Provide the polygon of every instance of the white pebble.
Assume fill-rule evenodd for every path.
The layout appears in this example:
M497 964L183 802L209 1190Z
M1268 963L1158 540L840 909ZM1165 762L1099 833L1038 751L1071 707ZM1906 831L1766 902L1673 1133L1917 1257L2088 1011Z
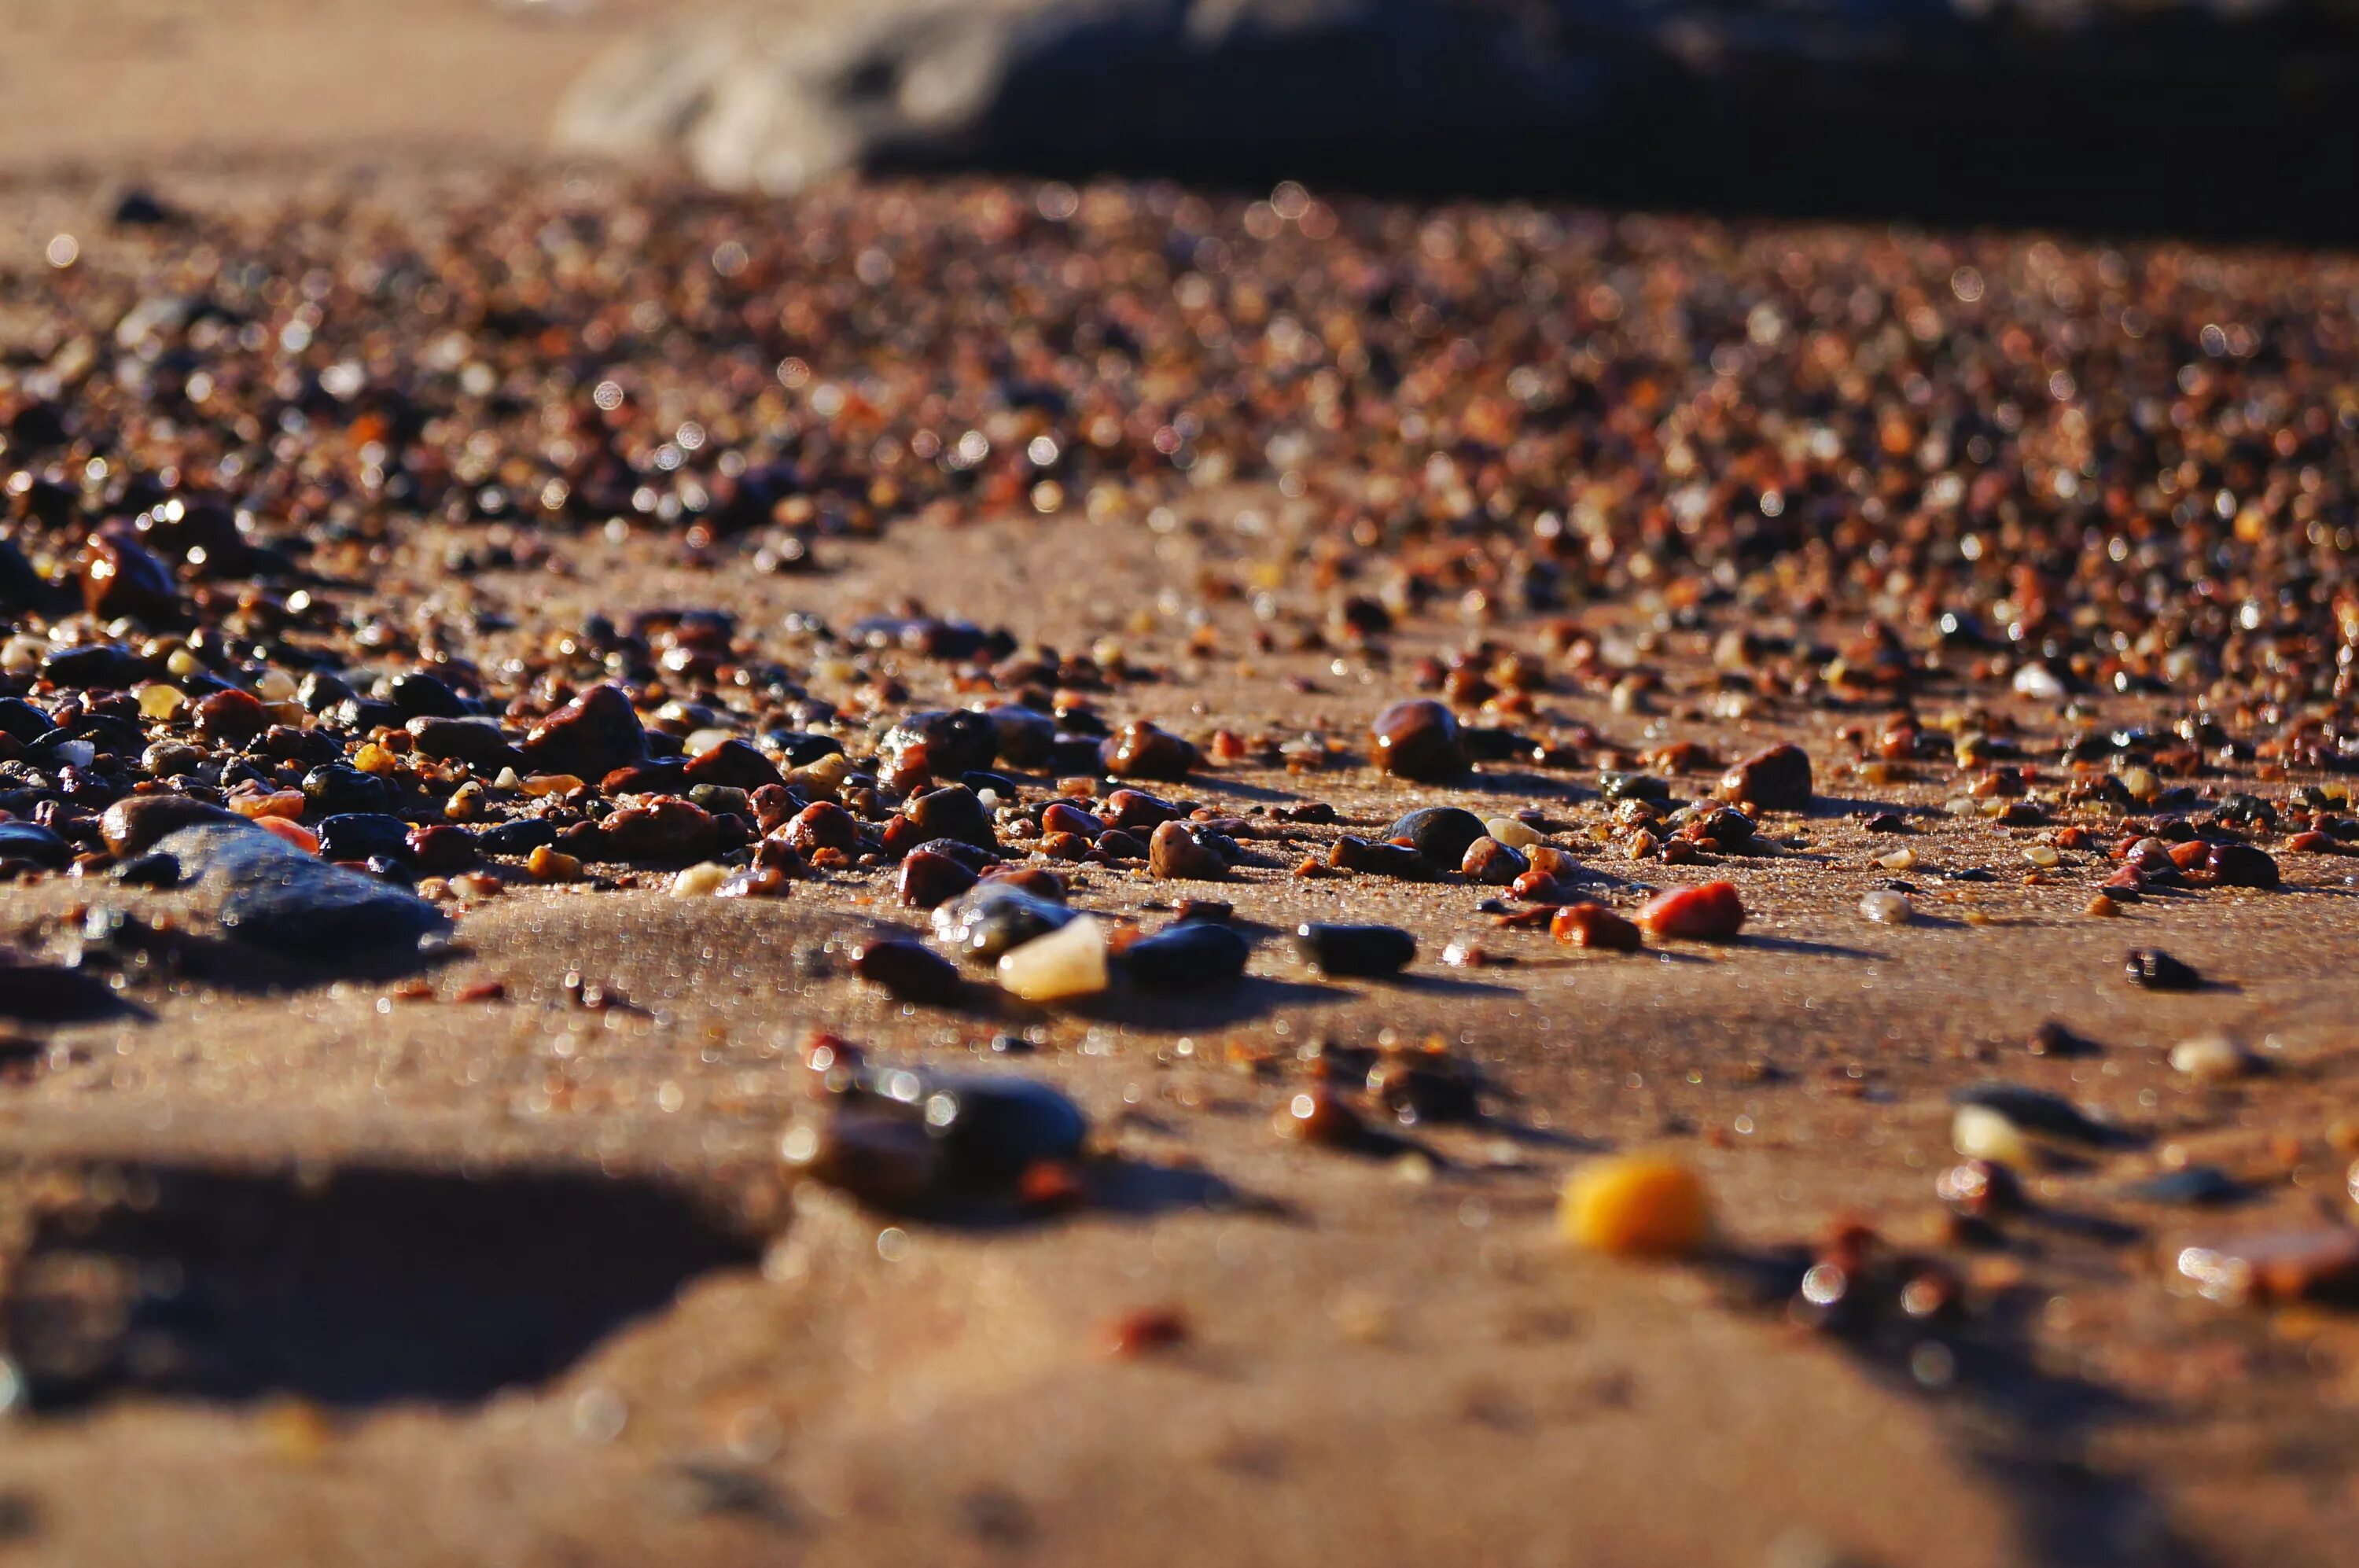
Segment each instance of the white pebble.
M2061 699L2066 693L2063 683L2055 673L2043 664L2035 662L2025 665L2017 671L2012 681L2013 690L2018 695L2037 700L2052 701Z
M2044 869L2056 867L2060 863L2060 856L2058 851L2050 845L2034 844L2024 850L2025 858L2034 866Z
M1907 896L1897 889L1874 889L1861 899L1860 912L1868 920L1876 923L1899 925L1908 923L1914 912Z
M1527 823L1511 817L1501 816L1485 821L1484 826L1488 836L1500 844L1517 850L1525 850L1545 842L1543 835Z
M1958 1107L1952 1121L1952 1143L1957 1153L1965 1158L1992 1160L2012 1164L2028 1164L2034 1152L2018 1126L2001 1113L1986 1105L1970 1105Z
M2243 1075L2250 1062L2242 1047L2225 1036L2213 1035L2194 1038L2177 1044L2169 1053L2170 1065L2180 1073L2201 1081L2221 1082Z
M1102 920L1084 914L1060 929L1003 953L996 967L1001 987L1023 999L1038 1002L1058 1000L1103 992L1108 983L1107 931Z
M700 729L690 734L683 742L685 753L690 757L698 756L734 737L734 732L727 728L715 726Z
M1886 869L1897 872L1909 870L1918 865L1918 857L1914 850L1905 847L1878 858L1878 864Z
M693 898L712 896L731 876L730 868L716 863L707 862L687 867L676 875L669 887L670 896L679 898Z

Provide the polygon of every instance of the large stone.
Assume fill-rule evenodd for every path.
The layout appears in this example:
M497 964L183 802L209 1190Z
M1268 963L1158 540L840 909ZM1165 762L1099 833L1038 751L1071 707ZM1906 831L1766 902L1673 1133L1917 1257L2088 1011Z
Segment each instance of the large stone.
M254 826L212 823L183 828L164 836L156 846L179 862L197 903L236 939L292 956L332 962L361 953L414 948L420 939L444 930L447 919L430 903L385 881L324 862Z
M847 169L968 165L1216 167L1276 152L1305 168L1381 167L1388 158L1430 165L1439 152L1462 161L1505 136L1527 143L1594 125L1603 97L1594 51L1559 43L1545 5L1491 8L1436 0L901 0L867 5L773 0L631 39L603 57L561 105L553 134L564 150L642 158L682 155L703 179L726 187L789 191Z

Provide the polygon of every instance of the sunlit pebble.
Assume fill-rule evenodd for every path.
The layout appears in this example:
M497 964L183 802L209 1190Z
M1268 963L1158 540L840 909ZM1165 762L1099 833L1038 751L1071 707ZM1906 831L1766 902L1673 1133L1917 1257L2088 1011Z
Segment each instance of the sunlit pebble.
M60 270L72 267L80 257L81 248L77 239L73 234L61 233L51 238L45 248L45 256L49 266Z
M1919 858L1912 849L1903 848L1877 858L1877 864L1885 869L1895 872L1908 871L1917 866Z
M669 886L670 896L676 898L695 898L708 897L717 892L732 875L731 868L717 863L706 862L685 868L675 875Z
M1877 889L1868 893L1861 899L1860 911L1864 918L1875 923L1897 925L1908 923L1914 911L1906 894L1891 889Z
M1559 1207L1559 1227L1567 1240L1587 1250L1621 1255L1677 1256L1694 1252L1704 1245L1712 1231L1711 1202L1701 1180L1682 1163L1663 1156L1636 1154L1603 1157L1579 1167L1566 1182Z
M2053 868L2060 863L2060 856L2058 851L2050 845L2035 844L2027 847L2024 852L2024 856L2032 866L2043 869Z
M2174 1046L2169 1054L2171 1066L2181 1073L2202 1082L2222 1082L2243 1075L2252 1064L2249 1057L2236 1042L2225 1036L2212 1035L2186 1040Z
M2035 1151L2020 1127L2005 1115L1988 1106L1969 1105L1959 1107L1952 1117L1951 1135L1953 1149L1962 1157L2020 1166L2034 1162Z

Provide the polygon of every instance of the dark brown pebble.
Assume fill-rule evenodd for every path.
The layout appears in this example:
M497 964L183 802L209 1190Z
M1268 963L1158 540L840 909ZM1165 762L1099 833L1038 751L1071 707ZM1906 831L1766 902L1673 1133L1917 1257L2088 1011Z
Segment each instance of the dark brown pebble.
M101 534L90 540L80 572L84 605L90 614L104 621L125 616L155 623L178 616L182 605L179 587L168 565L135 539Z
M784 832L788 844L807 857L822 849L853 850L860 842L859 822L845 809L832 802L821 801L810 805L789 821Z
M1099 834L1106 831L1106 824L1098 818L1068 803L1059 801L1049 803L1040 812L1039 826L1044 835L1060 834L1076 835L1087 842L1093 842Z
M419 873L443 875L473 868L480 860L479 847L473 834L456 825L442 824L417 827L407 835L408 856Z
M1234 906L1228 901L1190 898L1178 899L1173 908L1174 922L1199 921L1224 924L1231 922L1234 917Z
M246 820L218 807L180 794L161 792L130 795L108 807L101 818L101 835L108 849L120 858L146 852L168 834L189 826L245 824Z
M1106 827L1132 831L1149 830L1183 814L1177 805L1147 792L1130 789L1117 789L1108 796L1100 819Z
M896 887L901 902L913 908L934 909L975 886L977 874L950 855L937 851L921 849L909 854L901 863Z
M532 728L521 747L533 771L596 779L642 758L647 753L647 735L627 694L620 687L603 683L590 689Z
M2219 843L2209 845L2208 868L2218 886L2274 888L2280 885L2279 868L2272 855L2252 845L2237 843Z
M210 743L241 747L260 735L269 723L265 704L249 693L236 689L213 692L194 703L193 713L198 735Z
M721 847L721 825L713 816L681 798L658 797L641 804L620 808L599 822L582 825L591 831L569 830L560 840L563 848L592 858L674 862L706 858Z
M2022 1186L2013 1171L2003 1163L1981 1160L1971 1160L1945 1169L1936 1180L1936 1193L1952 1211L1969 1218L1981 1219L2020 1212L2026 1205Z
M1381 770L1405 779L1421 782L1445 782L1462 776L1470 766L1468 753L1456 719L1443 703L1430 699L1411 699L1390 705L1375 718L1371 734L1375 764Z
M954 964L916 941L904 938L884 938L862 942L853 947L850 956L851 969L862 979L877 985L901 1000L928 1005L941 1005L956 999L966 989L963 978Z
M1384 976L1397 974L1415 958L1416 938L1406 930L1379 924L1307 922L1298 927L1294 939L1301 960L1332 976Z
M904 813L931 838L950 838L989 851L997 850L997 842L991 816L973 791L962 785L951 785L919 795L906 804Z
M751 743L731 737L687 760L683 771L689 782L714 784L750 791L781 785L781 777L775 764Z
M1433 864L1407 844L1371 842L1348 833L1339 838L1331 847L1327 864L1334 867L1418 881L1431 880L1438 873Z
M1107 774L1116 777L1167 780L1180 780L1201 762L1198 747L1150 723L1142 721L1125 724L1102 745L1102 765Z
M1190 824L1168 821L1155 829L1147 846L1148 869L1153 876L1163 878L1212 880L1224 877L1228 866L1221 855Z
M1479 1077L1462 1062L1444 1051L1426 1050L1386 1051L1369 1068L1365 1087L1372 1101L1386 1109L1402 1125L1479 1120Z
M1783 743L1763 750L1732 767L1720 780L1721 794L1733 801L1749 801L1766 810L1798 811L1807 809L1812 797L1811 766L1807 753L1797 745Z

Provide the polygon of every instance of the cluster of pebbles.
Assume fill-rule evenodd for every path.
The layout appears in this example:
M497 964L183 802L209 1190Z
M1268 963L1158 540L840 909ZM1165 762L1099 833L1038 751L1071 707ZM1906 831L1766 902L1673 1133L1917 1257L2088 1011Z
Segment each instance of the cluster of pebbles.
M189 919L298 963L449 940L455 916L525 887L777 899L818 880L931 922L855 938L852 972L914 1007L1085 1006L1104 994L1250 985L1256 942L1220 886L1290 877L1424 882L1496 923L1605 955L1742 937L1748 909L1725 868L1768 852L1795 813L1846 810L1890 838L1862 918L1906 925L1932 873L1909 841L1928 809L2018 834L2024 878L2086 881L2091 918L2190 890L2268 890L2355 844L2359 267L2331 260L1356 202L1209 200L1166 187L963 184L824 191L785 205L522 185L422 218L352 205L154 224L1 275L0 876L88 879L118 912L79 953L100 970ZM454 538L439 572L561 571L576 540L632 540L715 578L816 571L837 542L1010 514L1160 530L1205 494L1253 496L1288 529L1269 570L1176 584L1160 612L1207 649L1216 606L1250 604L1260 652L1349 651L1390 678L1348 734L1197 733L1183 700L1117 645L1060 649L926 614L759 625L709 605L559 623L469 614L385 573L423 528ZM891 1207L981 1188L1070 1202L1087 1124L1055 1091L879 1065L833 1039L809 1051L826 1113L788 1136L798 1165ZM1395 1148L1386 1125L1481 1116L1476 1078L1444 1050L1324 1069L1279 1111L1282 1136L1337 1147ZM1690 1175L1647 1160L1601 1168L1565 1193L1566 1232L1611 1251L1690 1252L1708 1244L1708 1205ZM2096 1138L2069 1108L1991 1090L1961 1105L1950 1206L1983 1225L2007 1211L2037 1142ZM2359 1247L2334 1228L2184 1260L2206 1293L2287 1296L2359 1286ZM1388 822L1344 819L1318 787L1370 769L1425 800L1503 765L1548 781L1540 804L1488 814L1429 802ZM1411 931L1371 920L1304 922L1290 937L1302 965L1335 982L1382 982L1419 961ZM1155 931L1071 901L1080 871L1171 883L1178 901ZM1822 734L1732 754L1661 735L1666 713ZM25 1016L92 1000L29 951L5 972ZM1844 1232L1796 1287L1821 1318L1840 1315L1824 1269L1864 1279L1869 1237ZM1243 814L1191 798L1190 781L1252 773L1294 793ZM1454 619L1465 635L1447 655L1394 661L1390 638ZM2160 990L2202 984L2167 952L2140 950L2127 979ZM1657 738L1616 741L1554 706L1592 697ZM1946 1312L1955 1292L1904 1269L1887 1294ZM2190 1042L2184 1073L2233 1077L2240 1053ZM167 888L186 898L130 933L119 910ZM957 700L918 697L897 671L921 665ZM1674 670L1671 638L1707 646L1701 669Z

